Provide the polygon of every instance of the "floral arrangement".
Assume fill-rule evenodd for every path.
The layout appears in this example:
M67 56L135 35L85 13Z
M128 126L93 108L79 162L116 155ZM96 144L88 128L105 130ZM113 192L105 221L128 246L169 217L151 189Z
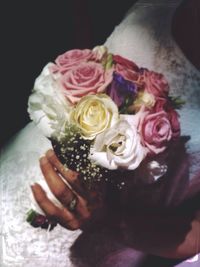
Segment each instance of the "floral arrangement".
M62 162L72 169L78 172L84 180L91 184L104 178L109 179L111 173L117 170L125 172L136 171L145 160L151 159L167 150L173 142L180 138L180 129L179 116L176 110L184 103L179 98L169 96L169 85L163 75L144 68L140 68L133 62L120 56L109 53L105 46L97 46L93 50L87 49L80 50L75 49L58 56L54 63L47 64L35 82L33 93L30 97L28 109L31 118L43 131L45 135L51 139L54 148ZM167 171L154 160L153 165L159 172L158 178Z

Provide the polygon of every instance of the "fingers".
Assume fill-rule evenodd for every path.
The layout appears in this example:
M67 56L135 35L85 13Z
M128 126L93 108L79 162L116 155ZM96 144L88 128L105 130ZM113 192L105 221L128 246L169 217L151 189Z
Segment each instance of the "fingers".
M51 191L55 196L63 205L63 210L57 207L49 200L41 186L36 184L32 189L35 198L41 208L47 216L53 218L64 227L68 229L73 230L80 228L91 216L91 211L88 206L88 201L75 190L74 185L74 181L77 180L77 173L65 168L59 161L54 152L48 151L46 156L42 157L40 160L40 164L41 170L48 185ZM75 208L73 212L69 210L70 204L73 199L76 198ZM71 187L70 187L61 179L61 175L66 177L66 181L70 183Z
M78 178L78 173L67 168L60 162L53 150L52 151L51 149L47 151L46 156L49 162L51 163L53 167L57 169L57 170L62 176L69 185L77 192L82 195L86 195L85 194L83 190L79 179Z
M88 207L87 202L86 200L77 194L77 196L76 194L77 200L76 213L78 217L83 222L87 220L91 217L91 213Z
M68 169L65 167L63 165L59 160L53 150L51 150L51 149L47 151L46 156L49 161L60 173L70 184L72 184L77 180L78 174L78 173L69 169Z
M61 225L66 228L71 230L75 230L79 228L80 227L80 223L79 222L74 215L74 214L69 211L65 208L61 209L56 206L47 198L46 194L42 188L39 184L34 184L36 185L31 186L32 191L35 198L37 202L46 215L50 220L56 221Z
M62 204L66 206L70 203L74 196L73 192L70 189L63 181L60 177L56 172L51 164L46 157L42 157L40 160L40 164L41 170L48 185L50 189L55 196Z
M45 192L39 184L35 184L31 186L32 191L35 198L37 202L40 206L43 211L51 217L56 216L58 216L59 212L59 208L57 207L49 200L48 199Z

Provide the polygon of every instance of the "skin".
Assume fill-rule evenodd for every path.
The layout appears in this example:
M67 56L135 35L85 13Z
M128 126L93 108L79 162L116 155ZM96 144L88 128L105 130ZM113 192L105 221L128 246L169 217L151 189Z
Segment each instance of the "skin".
M200 252L200 241L197 245L197 239L200 238L200 211L191 216L185 215L162 216L156 215L137 215L132 217L126 218L118 224L124 234L123 239L137 250L145 251L145 252L169 258L174 258L185 259L193 256ZM44 157L40 158L40 166L45 179L51 191L63 205L62 209L54 205L47 197L45 192L39 184L34 184L32 187L32 191L36 200L41 208L50 219L55 220L64 227L70 230L74 230L82 228L90 222L94 213L98 210L101 205L97 205L96 201L92 201L95 197L94 191L89 195L84 195L84 190L79 182L77 173L65 168L58 159L53 150L49 150ZM75 211L71 212L67 207L70 202L75 196L77 199L77 203ZM127 239L126 237L126 233L129 233Z

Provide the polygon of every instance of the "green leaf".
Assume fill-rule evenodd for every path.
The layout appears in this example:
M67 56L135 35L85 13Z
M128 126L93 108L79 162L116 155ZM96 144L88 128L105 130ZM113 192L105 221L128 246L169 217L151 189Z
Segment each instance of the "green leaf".
M169 96L169 99L174 109L181 109L186 102L186 100L185 102L182 98L181 100L181 96L175 96L177 97L171 96Z
M27 212L27 216L26 221L30 223L32 223L36 216L37 216L37 212L36 212L32 209Z
M107 59L105 65L105 69L107 70L111 68L112 68L113 62L113 58L112 54L108 54Z
M133 103L134 99L135 98L131 96L127 96L124 101L124 102L119 109L119 113L122 114L127 114L131 113L129 112L129 108Z

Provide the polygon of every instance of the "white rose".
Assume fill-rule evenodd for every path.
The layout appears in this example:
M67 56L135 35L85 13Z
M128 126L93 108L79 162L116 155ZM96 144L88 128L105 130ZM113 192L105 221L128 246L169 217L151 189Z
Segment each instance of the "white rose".
M90 156L91 160L100 165L108 169L115 169L122 168L130 170L133 170L137 168L145 157L146 155L146 150L141 144L140 136L137 132L136 124L134 115L121 115L121 120L111 128L98 135L91 150Z
M45 66L43 70L35 82L32 95L29 97L28 106L28 111L32 120L33 120L46 136L50 137L54 130L54 123L58 123L61 125L68 121L69 113L71 109L70 105L64 96L61 91L62 90L57 77L50 72L50 68L54 65L50 63Z
M77 105L72 111L70 117L70 122L75 124L80 129L82 134L84 138L92 140L96 137L96 135L104 131L108 128L112 127L119 119L118 108L115 104L110 97L104 94L98 94L96 95L89 95L84 97L79 101Z

